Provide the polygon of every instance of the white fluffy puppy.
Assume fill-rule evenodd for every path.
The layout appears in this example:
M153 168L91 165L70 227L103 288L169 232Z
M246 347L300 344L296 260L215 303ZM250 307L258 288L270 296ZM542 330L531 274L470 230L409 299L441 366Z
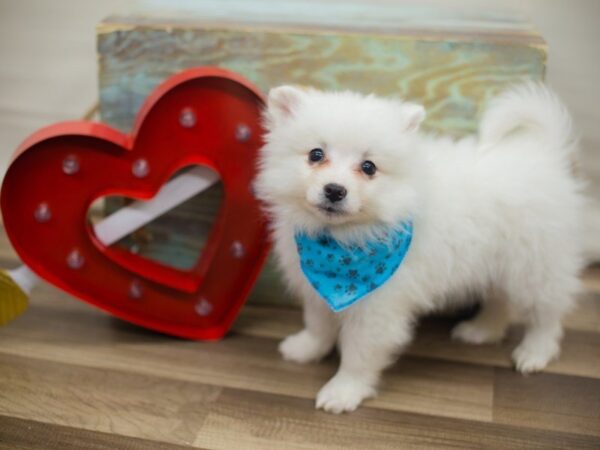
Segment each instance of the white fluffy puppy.
M305 329L285 339L279 347L285 359L302 363L318 360L328 354L337 342L341 356L339 371L317 394L316 406L335 413L354 410L364 399L374 395L381 372L411 340L414 322L420 315L468 300L468 293L479 292L485 300L477 317L459 324L451 333L455 339L476 344L495 342L502 339L512 316L526 323L524 338L511 355L518 370L525 373L541 370L558 355L562 333L561 319L574 303L574 297L579 288L578 273L581 265L580 216L583 200L579 183L571 171L576 149L572 136L570 116L554 95L542 85L526 84L497 97L483 116L478 137L455 140L424 135L417 130L425 115L423 107L412 103L347 92L323 92L284 86L270 90L265 117L267 131L255 188L271 216L276 254L288 284L303 299ZM298 232L313 236L326 231L335 241L350 245L363 243L409 219L413 225L412 243L401 265L386 282L344 310L334 313L302 272L296 239Z

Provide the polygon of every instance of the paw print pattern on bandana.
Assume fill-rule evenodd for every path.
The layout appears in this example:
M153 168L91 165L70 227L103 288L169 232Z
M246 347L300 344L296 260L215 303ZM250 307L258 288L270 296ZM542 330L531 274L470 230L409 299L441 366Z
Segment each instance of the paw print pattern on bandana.
M340 311L354 303L381 286L391 277L401 264L410 246L413 230L412 222L406 222L401 225L398 230L391 231L380 239L367 242L365 246L342 246L328 234L323 234L316 237L311 237L302 233L298 233L295 238L300 258L301 269L311 284L335 312Z

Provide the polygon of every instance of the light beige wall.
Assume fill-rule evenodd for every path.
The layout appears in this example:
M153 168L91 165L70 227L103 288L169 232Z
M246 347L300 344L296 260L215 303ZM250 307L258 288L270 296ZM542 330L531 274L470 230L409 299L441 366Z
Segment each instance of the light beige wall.
M3 174L12 152L23 138L40 126L59 120L78 118L96 98L95 24L106 15L126 9L138 9L149 3L156 5L157 1L146 0L125 2L114 0L93 1L69 0L42 1L36 0L0 0L0 174ZM466 8L511 11L529 16L549 43L548 79L571 109L582 135L585 152L585 169L594 178L594 182L600 187L600 110L597 105L600 101L600 0L509 0L503 1L465 0L370 0L374 3L412 7L416 5L452 8L465 12ZM317 5L326 1L342 3L347 0L311 0ZM188 7L191 1L183 1Z

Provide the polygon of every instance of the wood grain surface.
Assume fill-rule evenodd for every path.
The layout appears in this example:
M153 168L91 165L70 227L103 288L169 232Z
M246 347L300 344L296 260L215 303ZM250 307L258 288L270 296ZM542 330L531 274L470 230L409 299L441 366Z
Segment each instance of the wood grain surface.
M105 448L309 449L326 448L598 448L600 444L600 353L598 268L585 272L587 291L582 297L579 308L569 317L562 356L543 373L525 377L512 370L509 355L521 331L516 326L502 345L471 346L450 341L448 332L457 317L431 317L421 321L415 341L400 360L385 373L378 396L350 415L334 416L313 409L316 392L337 369L337 356L333 355L318 364L298 365L281 360L276 349L280 338L301 328L301 312L296 309L247 305L230 333L223 341L212 343L191 342L160 335L115 319L47 285L34 290L29 311L0 331L0 448L100 449ZM18 264L4 234L0 232L0 263L7 268Z
M477 29L449 31L440 26L435 33L432 28L415 25L387 30L384 26L367 32L358 27L346 26L322 29L289 25L262 26L255 23L248 17L229 23L211 20L209 10L201 20L151 19L140 17L111 17L97 27L99 60L100 110L103 121L123 130L129 130L138 109L148 93L168 76L189 67L204 65L217 65L237 72L254 82L263 92L282 84L296 84L330 90L348 89L360 92L408 98L423 103L427 110L425 129L459 135L475 132L478 115L491 97L510 84L527 79L542 79L545 73L546 51L544 40L533 30L499 28L498 22L491 19L479 21Z

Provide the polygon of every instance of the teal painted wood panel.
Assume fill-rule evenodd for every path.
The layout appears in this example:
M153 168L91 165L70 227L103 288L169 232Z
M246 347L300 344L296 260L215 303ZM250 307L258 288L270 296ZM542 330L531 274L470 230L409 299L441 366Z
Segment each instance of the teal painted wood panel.
M307 85L323 89L349 89L362 92L405 97L423 103L428 110L427 129L461 135L475 131L477 115L492 96L507 85L525 79L542 79L544 74L546 53L543 46L481 41L448 41L423 37L322 34L281 33L257 31L146 27L129 29L124 25L122 30L111 28L109 32L100 28L98 39L101 112L103 120L122 129L128 129L136 112L148 93L168 76L182 69L200 65L217 65L241 73L265 91L274 86L287 83Z
M425 126L427 130L460 136L476 132L478 116L490 98L508 85L526 79L543 79L547 52L542 38L521 24L513 29L498 26L498 22L478 23L478 27L405 28L373 28L342 26L327 28L323 21L312 27L294 25L258 24L250 20L240 23L225 23L184 19L170 20L127 17L109 19L98 26L98 38L100 109L102 120L124 131L129 131L136 114L148 93L169 76L185 68L203 65L216 65L238 72L252 81L264 91L281 84L296 84L331 90L347 89L389 96L399 96L424 104L428 112ZM150 238L129 237L121 245L134 248L142 255L180 267L190 267L203 247L202 226L189 228L191 216L209 222L214 210L215 198L208 203L199 196L171 211L157 223L147 226L141 234ZM291 301L280 284L270 261L256 287L254 297L266 303L287 303Z

